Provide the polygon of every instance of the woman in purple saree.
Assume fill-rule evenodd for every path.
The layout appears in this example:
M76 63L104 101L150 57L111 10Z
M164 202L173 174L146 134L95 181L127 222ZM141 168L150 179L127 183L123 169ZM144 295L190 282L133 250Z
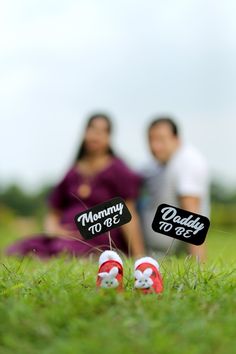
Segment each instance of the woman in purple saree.
M135 200L138 194L140 182L140 177L130 170L124 162L114 154L110 146L110 139L112 127L110 119L106 115L98 114L91 117L88 121L85 132L83 141L79 149L77 157L75 162L58 185L53 190L48 198L49 211L45 221L45 233L37 235L30 236L16 242L7 249L8 255L18 255L23 256L27 254L35 254L43 259L63 253L67 253L77 256L84 256L104 250L109 248L109 242L108 235L104 234L90 240L84 240L77 229L74 220L75 215L91 207L117 196L123 197L132 215L132 220L130 223L111 231L111 236L113 247L123 252L128 253L128 247L134 257L142 255L144 252L143 242L138 219L135 207Z

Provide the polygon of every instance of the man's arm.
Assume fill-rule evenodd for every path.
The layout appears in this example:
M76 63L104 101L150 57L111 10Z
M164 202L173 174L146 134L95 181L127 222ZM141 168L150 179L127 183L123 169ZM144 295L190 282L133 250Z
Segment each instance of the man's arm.
M200 207L200 198L191 196L181 196L180 198L179 196L180 204L180 208L184 209L191 212L198 213L199 213ZM206 258L206 248L204 244L199 246L197 246L190 244L189 247L189 253L193 256L197 257L200 261L204 261Z

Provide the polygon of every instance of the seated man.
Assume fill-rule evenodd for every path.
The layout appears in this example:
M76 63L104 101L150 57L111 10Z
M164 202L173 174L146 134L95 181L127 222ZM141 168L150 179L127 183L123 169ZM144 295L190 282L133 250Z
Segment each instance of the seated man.
M165 254L168 249L168 253L176 253L180 251L187 250L189 254L199 257L203 261L205 257L205 245L198 246L190 245L186 243L154 232L151 227L158 205L164 203L207 216L209 215L208 180L208 169L205 160L197 150L191 146L183 144L179 136L178 128L174 121L166 117L161 117L151 122L148 129L148 136L150 149L154 159L151 165L143 171L144 179L144 183L142 193L140 200L140 211L143 229L146 245L150 253L160 253Z

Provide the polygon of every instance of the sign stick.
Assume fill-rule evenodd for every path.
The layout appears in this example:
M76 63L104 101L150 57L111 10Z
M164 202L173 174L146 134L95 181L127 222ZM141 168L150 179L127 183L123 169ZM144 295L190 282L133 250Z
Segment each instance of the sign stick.
M108 233L108 237L110 250L112 251L112 243L111 234L109 230Z

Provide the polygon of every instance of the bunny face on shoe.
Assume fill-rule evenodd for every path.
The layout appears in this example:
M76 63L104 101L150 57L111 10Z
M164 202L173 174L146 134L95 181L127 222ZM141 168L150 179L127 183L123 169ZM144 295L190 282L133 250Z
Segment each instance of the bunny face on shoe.
M109 272L104 272L98 273L98 275L101 279L102 278L100 287L105 288L114 288L118 287L119 283L116 277L119 271L117 267L113 267Z
M135 279L136 277L135 284L135 288L142 289L146 289L150 288L153 284L153 280L149 277L152 275L152 269L150 268L148 268L143 271L145 272L141 272L140 270L135 270Z

